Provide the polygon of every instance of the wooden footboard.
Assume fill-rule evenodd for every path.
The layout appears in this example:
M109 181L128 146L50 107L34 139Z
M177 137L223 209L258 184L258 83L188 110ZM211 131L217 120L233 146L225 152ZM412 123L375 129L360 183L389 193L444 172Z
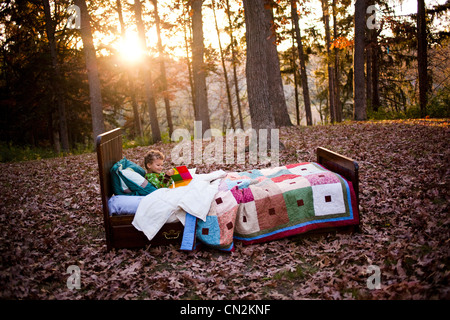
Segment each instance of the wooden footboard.
M317 157L317 162L325 167L331 171L339 174L352 183L355 193L357 201L359 207L359 167L357 162L350 158L341 155L337 153L322 147L318 147L316 151Z

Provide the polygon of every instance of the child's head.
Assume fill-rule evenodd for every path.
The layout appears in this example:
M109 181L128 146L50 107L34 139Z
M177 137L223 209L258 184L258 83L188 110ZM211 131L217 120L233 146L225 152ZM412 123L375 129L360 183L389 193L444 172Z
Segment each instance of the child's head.
M161 173L163 169L164 157L163 153L157 150L151 150L145 155L144 160L145 167L149 173Z

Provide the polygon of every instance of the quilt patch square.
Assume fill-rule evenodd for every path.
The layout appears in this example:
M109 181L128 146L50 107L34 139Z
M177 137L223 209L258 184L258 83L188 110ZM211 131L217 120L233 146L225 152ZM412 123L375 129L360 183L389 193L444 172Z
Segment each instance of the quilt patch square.
M283 194L278 194L264 199L256 200L255 201L256 210L258 217L259 228L262 230L271 228L275 225L283 224L289 222L289 218L287 213L287 209L284 201Z
M252 192L250 188L247 188L242 190L243 198L241 203L245 203L249 202L254 201L254 197Z
M281 170L285 170L287 169L286 166L280 166L282 167L268 168L260 169L260 171L264 176L268 176L273 175L280 171Z
M237 203L239 204L254 201L254 197L252 192L249 188L239 189L236 187L234 187L234 188L230 190L235 198Z
M243 189L248 187L252 180L253 179L244 178L243 179L229 180L228 179L226 180L227 188L230 190L235 187L238 187L239 189Z
M312 174L305 177L310 183L312 185L325 185L337 183L341 183L339 179L334 173L330 172L323 171L323 172L315 174Z
M301 163L289 164L285 166L287 169L291 169L299 166L303 166L309 164L309 162L303 162Z
M234 229L238 207L239 206L235 206L235 207L219 216L218 217L218 221L220 232L220 245L225 245L228 243L232 243L233 239Z
M314 207L313 192L311 187L306 187L299 189L293 190L283 193L284 200L286 205L288 216L291 222L297 221L301 221L306 219L310 219L314 217Z
M281 176L293 174L288 170L286 169L281 169L271 174L266 176L268 178L269 178L273 179Z
M289 174L285 174L280 176L278 176L270 179L274 182L277 183L281 182L285 180L295 179L295 178L299 177L299 175Z
M260 231L258 220L258 215L254 213L256 212L256 207L255 202L250 202L246 203L242 203L240 206L236 216L236 220L235 229L236 233L244 235L252 234Z
M250 185L249 188L251 190L253 197L255 201L261 199L274 196L280 194L284 193L283 192L278 185L269 179L256 185Z
M344 200L344 196L341 183L334 183L336 184L318 185L311 186L313 195L314 203L314 211L316 216L322 216L329 215L342 214L346 212L346 206Z
M215 215L220 216L238 206L238 203L232 192L224 192L220 191L216 194L215 199L216 200L211 203L211 206L208 214L211 215Z
M309 187L310 183L305 177L297 175L295 178L291 179L287 179L280 182L276 183L278 187L282 190L283 193L291 190L295 190L301 188Z
M220 191L224 192L228 190L228 186L226 182L226 179L223 179L219 184L218 191Z
M221 236L219 226L218 220L217 216L207 216L205 221L200 220L202 219L197 219L197 238L202 242L217 246L220 245Z
M254 170L250 170L239 173L242 177L247 177L251 179L256 179L256 178L264 175L257 169L252 169Z
M307 176L313 174L319 173L324 171L325 170L317 166L312 163L303 163L293 167L288 167L289 171L293 174L301 175L303 176Z

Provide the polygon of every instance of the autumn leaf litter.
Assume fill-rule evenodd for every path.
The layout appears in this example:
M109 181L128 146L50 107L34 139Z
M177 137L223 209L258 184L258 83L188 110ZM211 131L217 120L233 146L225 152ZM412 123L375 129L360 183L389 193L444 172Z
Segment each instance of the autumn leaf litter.
M449 299L449 222L449 189L450 132L448 121L437 120L367 122L309 127L289 127L280 130L280 139L286 147L280 153L280 165L304 161L315 161L315 148L322 146L356 159L360 166L361 229L357 234L333 234L318 238L295 238L248 246L237 243L235 252L229 254L206 248L193 252L185 252L174 246L106 251L96 157L95 153L46 160L1 164L0 227L0 299ZM69 290L67 286L67 268L72 265L80 267L81 289ZM249 169L256 165L197 165L199 173L220 169L238 171ZM381 272L380 289L368 289L367 282L370 275L367 271L369 265L379 266ZM147 148L138 147L123 151L126 157L140 164ZM167 165L171 165L170 152L175 144L156 144L168 156Z

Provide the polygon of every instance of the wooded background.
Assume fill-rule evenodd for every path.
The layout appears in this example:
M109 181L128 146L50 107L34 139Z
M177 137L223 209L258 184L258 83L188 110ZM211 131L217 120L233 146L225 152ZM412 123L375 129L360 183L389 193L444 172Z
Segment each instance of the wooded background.
M116 126L124 127L128 139L140 139L152 143L169 139L175 128L193 129L194 120L202 121L202 129L273 128L300 124L335 123L343 121L403 117L450 117L449 9L450 1L413 1L415 13L400 15L398 10L402 5L402 1L348 0L247 0L137 1L111 0L11 1L0 4L0 113L0 143L8 148L15 146L44 147L58 152L91 147L95 136ZM134 32L143 50L142 57L124 56L128 40ZM70 28L77 11L67 9L73 4L80 8L80 28Z

